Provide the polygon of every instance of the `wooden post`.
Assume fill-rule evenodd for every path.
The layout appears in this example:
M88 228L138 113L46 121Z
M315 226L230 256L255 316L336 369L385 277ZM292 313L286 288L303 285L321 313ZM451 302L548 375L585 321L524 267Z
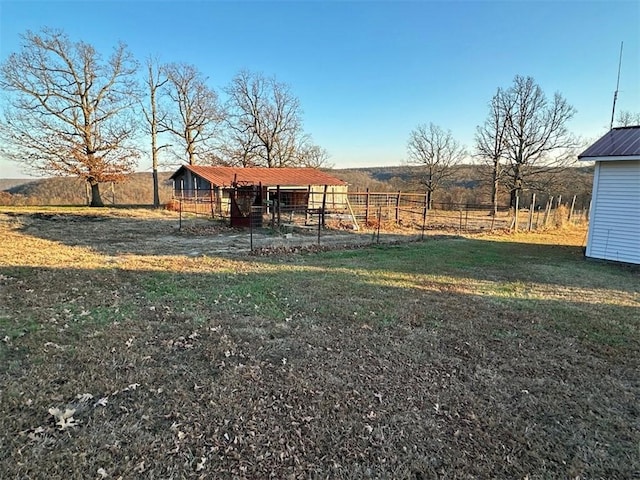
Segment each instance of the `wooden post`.
M545 209L545 213L543 221L543 227L546 227L547 225L551 210L553 202L553 196L551 196L548 201Z
M308 189L307 206L305 210L305 225L309 224L310 219L309 210L314 205L313 200L313 194L312 190L311 185L308 185Z
M536 195L534 192L532 195L531 203L529 208L528 229L529 233L532 229L533 225L533 215L535 207Z
M400 205L401 191L398 191L396 200L395 219L395 224L397 225L399 224L400 216Z
M382 206L379 206L378 213L377 235L377 244L381 243L380 242L380 233L382 216L381 212L382 210Z
M276 188L277 209L277 224L279 228L281 225L281 196L280 185L277 185Z
M426 227L427 211L428 211L427 206L427 197L425 194L425 201L423 207L422 229L421 236L421 240L424 240L424 236Z
M365 201L365 225L368 225L370 201L369 194L369 188L367 188L366 191L365 196L366 194Z
M322 219L322 226L324 229L325 225L325 218L326 198L327 190L328 186L324 185L322 201L322 207L321 211Z
M568 221L570 222L572 219L573 214L576 200L576 195L574 195L572 199L569 215L568 213Z
M555 208L559 208L561 205L562 195L559 195L558 198L557 203L557 207Z
M253 207L251 206L249 210L249 218L250 238L250 251L253 252Z
M519 197L520 196L516 195L515 202L514 222L514 231L516 232L518 231L519 211Z

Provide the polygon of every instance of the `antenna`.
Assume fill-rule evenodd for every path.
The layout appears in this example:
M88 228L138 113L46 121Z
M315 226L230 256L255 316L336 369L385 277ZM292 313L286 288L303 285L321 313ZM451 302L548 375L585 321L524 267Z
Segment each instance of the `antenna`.
M621 66L622 56L623 46L623 42L621 42L620 54L619 59L619 65L618 72L616 89L614 93L613 101L612 114L611 116L610 131L613 127L614 118L615 112L615 107L618 93L620 77Z

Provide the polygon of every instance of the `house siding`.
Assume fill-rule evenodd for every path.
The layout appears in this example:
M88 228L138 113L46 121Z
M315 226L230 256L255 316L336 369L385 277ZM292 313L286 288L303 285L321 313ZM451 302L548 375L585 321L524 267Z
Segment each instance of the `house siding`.
M597 162L594 180L592 206L586 254L589 257L631 263L640 264L640 159L630 161L617 161Z

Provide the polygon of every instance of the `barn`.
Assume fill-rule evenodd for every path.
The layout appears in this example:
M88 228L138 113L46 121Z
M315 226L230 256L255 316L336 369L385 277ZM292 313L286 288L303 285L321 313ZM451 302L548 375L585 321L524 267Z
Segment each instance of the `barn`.
M595 161L595 167L588 236L586 250L586 257L636 264L640 264L640 126L631 126L612 129L577 157L582 161Z
M316 209L323 207L328 211L344 211L347 207L347 183L315 168L251 168L183 165L172 175L174 198L206 201L210 202L215 213L223 217L232 216L234 212L244 215L251 206L263 206L267 209L274 205L278 205L286 211Z

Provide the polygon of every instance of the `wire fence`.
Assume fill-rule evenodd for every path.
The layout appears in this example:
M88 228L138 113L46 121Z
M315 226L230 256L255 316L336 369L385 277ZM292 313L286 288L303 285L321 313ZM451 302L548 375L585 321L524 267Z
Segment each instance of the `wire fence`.
M569 224L579 224L588 222L588 209L575 210L575 196L564 202L558 197L549 197L544 204L537 204L535 194L522 200L518 197L515 209L505 205L498 206L497 211L490 204L434 203L428 206L426 194L420 193L384 192L345 192L341 194L309 191L304 195L287 195L269 196L255 204L255 198L226 198L210 195L197 198L187 197L173 199L172 208L179 211L180 229L198 220L213 219L234 228L241 228L246 233L249 250L279 247L286 248L296 245L362 244L405 241L424 238L429 235L478 233L497 231L532 231L559 227Z

